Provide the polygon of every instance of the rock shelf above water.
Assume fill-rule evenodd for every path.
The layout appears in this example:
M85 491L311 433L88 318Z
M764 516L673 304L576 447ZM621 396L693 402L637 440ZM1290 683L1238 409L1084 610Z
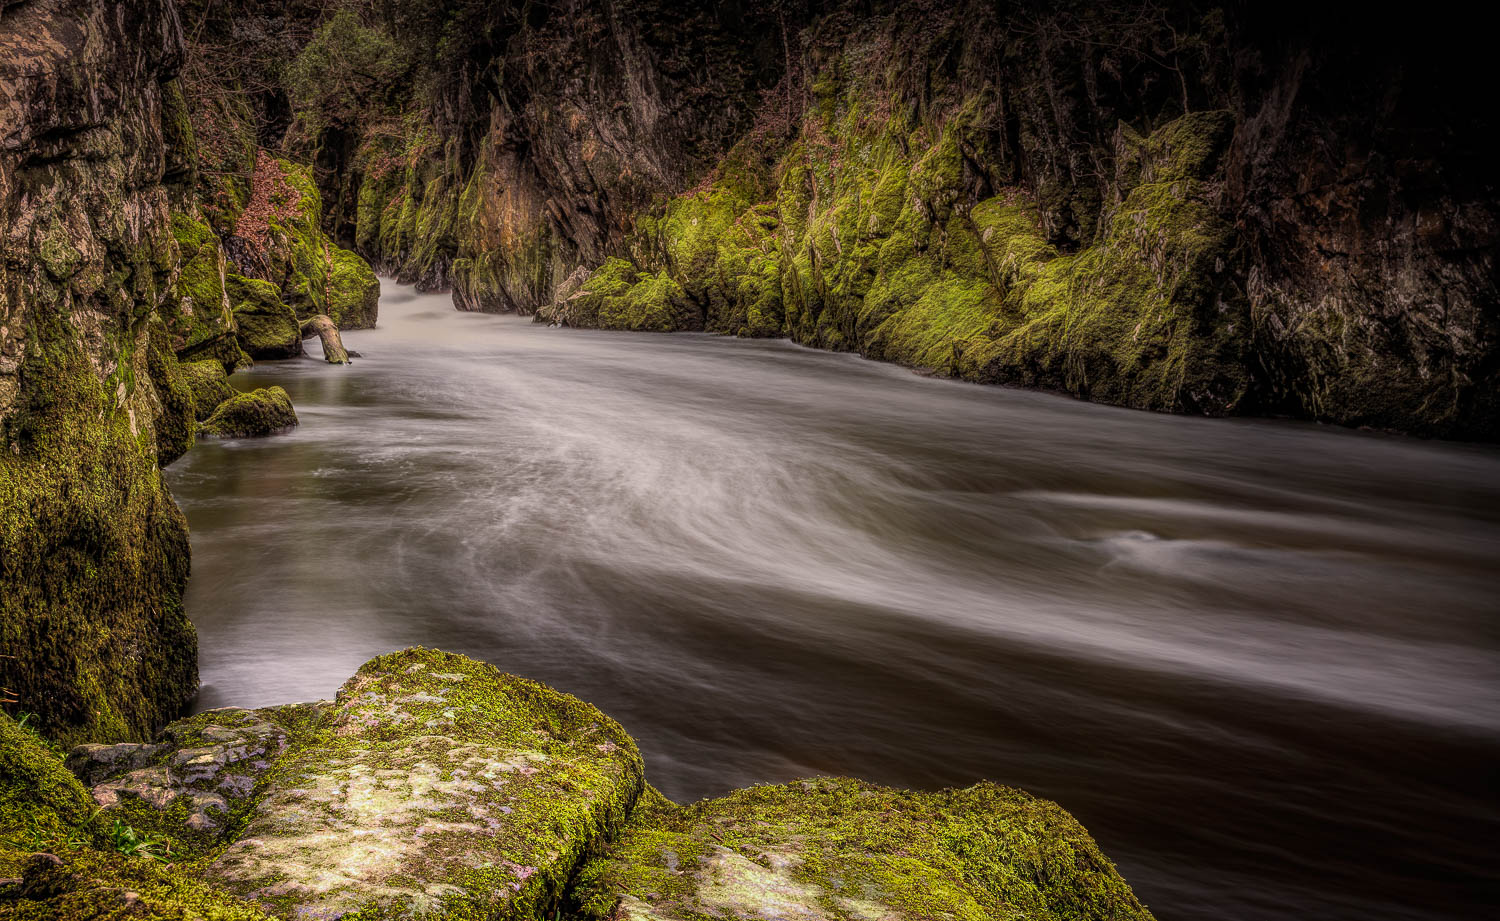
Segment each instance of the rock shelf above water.
M258 709L217 709L171 724L154 743L88 744L62 758L9 718L0 716L0 878L0 918L385 919L389 918L788 921L1151 918L1081 826L1057 805L993 784L933 793L912 793L829 777L747 790L682 808L645 785L642 755L621 726L583 701L462 656L416 648L370 660L344 685L335 701Z

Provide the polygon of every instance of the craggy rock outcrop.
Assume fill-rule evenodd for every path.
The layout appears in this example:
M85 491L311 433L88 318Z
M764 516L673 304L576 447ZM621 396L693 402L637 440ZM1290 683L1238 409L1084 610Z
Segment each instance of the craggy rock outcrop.
M631 329L706 329L738 335L778 335L980 382L1017 383L1145 409L1214 414L1268 412L1457 437L1500 437L1500 275L1500 214L1495 185L1476 156L1489 114L1463 110L1421 80L1427 45L1334 40L1332 28L1290 48L1254 33L1268 14L1238 7L1199 15L1174 6L996 12L978 3L948 7L895 3L888 18L825 18L803 36L807 102L790 137L751 133L701 187L637 219L630 263L606 260L575 294L546 311L554 322Z
M199 428L200 435L223 438L259 437L285 432L298 425L298 419L287 392L278 385L238 394L223 401Z
M783 337L975 381L1058 390L1101 402L1172 412L1280 414L1450 437L1494 439L1500 432L1499 194L1484 157L1495 120L1450 87L1484 82L1474 54L1403 20L1361 22L1299 9L1306 26L1289 38L1277 3L940 4L919 0L683 4L662 0L604 4L579 1L549 6L387 3L385 13L319 19L293 70L288 145L318 152L321 185L340 202L329 222L375 262L428 290L451 285L460 310L513 310L570 325ZM373 102L352 101L325 90L332 79L357 81ZM354 75L328 63L361 54ZM1445 85L1430 78L1456 66L1466 73ZM420 37L446 22L442 44ZM580 268L588 282L563 290Z
M570 2L548 9L504 2L454 11L416 3L392 25L399 42L418 42L447 25L448 46L430 49L432 55L463 55L435 66L436 112L452 113L433 124L414 117L382 119L368 130L348 163L336 164L337 179L357 202L353 231L357 246L377 263L426 291L453 286L460 309L534 311L549 301L553 287L580 263L596 265L623 239L630 216L657 199L692 185L736 134L749 127L760 75L780 61L784 48L767 27L775 18L758 4L644 1L625 3ZM455 80L446 72L472 72L472 80Z
M172 337L173 348L180 361L189 362L210 359L220 362L224 370L231 372L247 360L238 343L234 317L226 283L226 262L220 240L204 222L184 213L172 214L172 228L179 250L179 273L174 295L166 299L162 312Z
M257 156L250 200L238 216L234 230L236 269L244 276L269 282L299 319L321 314L332 316L343 328L370 328L376 323L379 283L372 269L357 254L335 247L320 227L323 210L320 194L307 167L272 157L262 149Z
M759 921L770 916L807 921L938 918L971 921L1001 918L1150 920L1151 916L1082 827L1057 805L1018 791L989 784L931 793L892 790L852 780L827 778L742 790L724 798L681 808L655 794L637 809L623 837L581 873L576 894L581 918L593 921Z
M179 455L192 440L192 401L175 372L171 335L162 318L171 297L178 252L169 218L168 141L161 128L164 88L175 77L183 41L174 6L166 0L37 0L0 7L0 325L0 682L14 711L30 711L37 726L57 738L143 738L180 710L196 690L196 637L180 603L189 563L185 523L162 482L159 464Z

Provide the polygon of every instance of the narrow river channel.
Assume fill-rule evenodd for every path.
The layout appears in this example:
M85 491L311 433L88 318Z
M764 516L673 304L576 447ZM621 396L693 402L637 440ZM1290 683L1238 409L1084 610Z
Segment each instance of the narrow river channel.
M641 743L652 783L682 802L758 782L829 772L924 789L990 778L1057 800L1085 824L1160 919L1480 919L1494 910L1500 877L1500 451L1285 423L1172 417L1102 407L1048 395L925 379L902 369L779 342L550 329L516 317L456 313L449 299L386 283L378 329L344 337L366 357L343 369L306 356L232 377L240 389L278 384L290 391L303 424L285 437L200 444L168 472L191 526L194 565L187 604L202 637L202 707L265 705L326 697L369 656L417 643L469 654L583 697L617 718Z

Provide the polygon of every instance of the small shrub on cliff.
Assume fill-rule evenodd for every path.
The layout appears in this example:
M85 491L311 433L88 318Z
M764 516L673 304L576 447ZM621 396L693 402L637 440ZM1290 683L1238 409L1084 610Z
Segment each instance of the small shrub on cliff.
M295 109L309 137L315 137L326 127L344 127L354 124L370 99L389 88L400 71L398 46L385 32L365 26L352 10L342 9L320 27L310 42L287 69L286 82Z

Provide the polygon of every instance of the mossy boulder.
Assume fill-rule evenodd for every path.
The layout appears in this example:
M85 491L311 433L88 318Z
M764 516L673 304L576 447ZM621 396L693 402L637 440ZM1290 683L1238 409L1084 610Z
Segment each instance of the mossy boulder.
M187 213L175 212L171 216L172 235L178 249L178 276L175 288L159 311L172 338L172 347L181 360L190 361L213 357L231 368L239 361L240 350L235 334L235 323L226 286L226 262L220 241L206 223Z
M232 305L239 341L245 352L253 359L283 359L297 356L302 352L299 322L295 310L282 300L280 289L271 283L232 274L227 277L226 285Z
M680 285L664 271L653 273L640 272L628 259L610 258L593 272L577 291L538 316L549 321L572 326L658 332L702 328L701 316Z
M644 798L621 839L581 872L576 891L581 917L593 921L758 921L770 917L811 921L992 921L996 919L1147 921L1152 917L1081 826L1056 804L993 783L931 793L898 791L848 779L819 779L741 790L723 798L680 808L656 794Z
M378 302L381 288L379 279L365 260L350 250L335 249L329 267L326 313L341 330L374 328L378 314Z
M341 689L328 727L316 741L283 755L240 837L207 867L207 878L283 917L337 917L364 910L371 917L421 916L500 919L549 918L579 862L619 830L643 786L642 761L634 743L615 722L582 701L461 656L416 649L372 659Z
M193 402L195 420L201 422L207 420L223 402L235 396L237 391L228 384L226 371L218 360L210 359L182 364L178 366L179 377L187 388Z
M200 427L200 434L213 437L228 438L258 437L280 433L296 426L299 422L287 391L278 386L238 394L224 401Z

